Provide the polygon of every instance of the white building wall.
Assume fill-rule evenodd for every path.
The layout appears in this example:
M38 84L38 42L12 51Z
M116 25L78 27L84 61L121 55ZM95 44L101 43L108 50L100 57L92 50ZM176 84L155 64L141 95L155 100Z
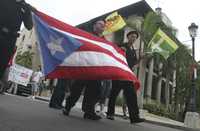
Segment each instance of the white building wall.
M32 66L33 70L37 70L40 64L40 54L37 47L36 42L35 30L33 29L30 31L28 31L28 30L24 28L20 33L20 35L16 42L17 48L17 53L21 53L20 52L22 53L26 51L30 51L33 52Z

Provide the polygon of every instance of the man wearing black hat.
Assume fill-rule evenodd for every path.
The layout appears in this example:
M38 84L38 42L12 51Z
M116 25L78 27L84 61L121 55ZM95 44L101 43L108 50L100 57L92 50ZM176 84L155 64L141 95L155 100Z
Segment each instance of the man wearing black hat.
M30 8L31 7L27 4L26 4L24 0L0 0L0 58L0 78L1 80L5 71L9 61L14 52L15 44L16 40L19 35L18 30L19 32L22 22L23 22L25 26L28 30L32 29L33 26Z
M124 96L128 107L128 109L130 121L131 125L133 123L137 123L144 122L144 119L140 118L139 115L139 110L137 101L137 97L135 89L133 86L133 84L131 81L113 80L112 83L112 88L110 94L109 101L108 105L107 118L111 120L114 120L115 106L115 102L118 95L121 90L123 89ZM126 57L128 64L128 65L131 70L134 66L134 65L138 63L139 61L136 56L136 53L133 47L133 45L135 41L139 36L138 32L134 31L132 31L127 34L127 36L128 42L123 45L122 46L126 53Z

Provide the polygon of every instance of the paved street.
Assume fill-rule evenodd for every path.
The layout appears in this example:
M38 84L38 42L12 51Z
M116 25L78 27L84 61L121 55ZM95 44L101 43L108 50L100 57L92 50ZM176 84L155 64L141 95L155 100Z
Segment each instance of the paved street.
M77 108L73 109L69 117L63 116L61 111L48 108L48 104L42 101L34 100L28 98L17 96L4 95L0 95L0 131L123 131L134 131L132 130L139 131L180 131L180 130L164 127L146 123L137 124L133 125L129 124L129 122L122 119L118 118L114 121L103 119L99 121L84 120L82 117L83 114L80 109Z

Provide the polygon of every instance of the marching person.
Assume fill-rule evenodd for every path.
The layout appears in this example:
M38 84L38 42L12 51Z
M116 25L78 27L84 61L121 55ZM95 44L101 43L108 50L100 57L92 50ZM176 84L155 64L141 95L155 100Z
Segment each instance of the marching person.
M23 0L1 0L0 3L0 46L0 54L1 58L0 63L0 78L1 80L5 71L9 61L14 52L16 39L19 35L18 30L19 32L22 22L23 22L25 26L28 30L32 29L33 25L32 19L30 6Z
M39 90L39 85L42 79L43 79L43 75L41 71L40 66L38 70L39 71L33 72L31 81L32 89L32 97L34 100Z
M86 119L96 120L100 120L101 118L101 116L97 115L95 112L95 106L97 102L98 102L100 98L101 88L101 80L75 80L70 89L70 94L68 98L66 100L66 105L64 111L63 109L63 114L68 116L71 109L75 104L78 100L81 95L81 91L82 92L85 88L84 95L82 106L82 110L85 112L83 117ZM93 27L94 34L100 37L102 36L102 32L104 31L104 27L105 27L104 23L102 24L99 23L99 21L96 21Z
M100 95L100 99L98 101L97 105L101 106L100 107L99 113L101 116L105 116L106 112L105 114L104 109L106 103L106 99L108 98L110 91L112 87L112 80L101 80L101 83L102 87L101 85ZM105 29L105 22L102 20L98 20L100 21L96 21L93 27L94 33L96 35L104 39L106 38L103 36L103 32Z
M120 91L123 90L124 95L128 109L130 121L131 124L136 123L144 122L144 119L140 118L139 113L139 109L137 101L137 97L135 87L134 89L133 84L131 81L113 80L112 83L112 87L109 99L107 115L107 119L114 120L115 106L116 99ZM129 43L125 43L122 48L124 49L126 53L126 57L128 64L128 65L131 70L134 66L134 65L138 63L139 61L137 58L136 53L133 47L133 45L135 41L139 36L138 32L136 31L132 31L127 34L128 42Z
M82 110L85 112L83 117L85 118L83 119L100 120L101 118L101 117L95 113L95 103L96 105L98 98L99 100L99 92L100 92L99 88L101 83L95 80L75 80L70 88L70 95L66 99L65 109L63 110L63 114L67 116L68 116L71 109L76 103L80 97L82 93L83 89L85 89L84 92L84 96L82 104Z
M62 103L63 103L65 96L66 89L67 90L69 89L71 85L71 81L70 80L62 79L58 79L57 84L54 89L50 100L49 107L51 108L58 109L62 109L63 107Z
M109 97L110 91L112 87L112 80L102 80L102 87L100 92L101 92L99 101L98 102L96 106L97 107L98 105L100 109L95 112L99 112L100 115L106 117L106 114L104 110L106 103L107 98Z

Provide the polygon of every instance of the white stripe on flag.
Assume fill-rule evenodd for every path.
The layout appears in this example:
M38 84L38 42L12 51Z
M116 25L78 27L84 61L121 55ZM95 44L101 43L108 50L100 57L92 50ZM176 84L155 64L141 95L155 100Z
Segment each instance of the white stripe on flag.
M99 66L97 67L104 66L117 67L122 69L124 70L132 73L132 72L128 66L123 64L112 57L104 53L89 51L79 51L81 52L76 52L72 53L69 57L66 58L60 66L77 67L86 67Z

